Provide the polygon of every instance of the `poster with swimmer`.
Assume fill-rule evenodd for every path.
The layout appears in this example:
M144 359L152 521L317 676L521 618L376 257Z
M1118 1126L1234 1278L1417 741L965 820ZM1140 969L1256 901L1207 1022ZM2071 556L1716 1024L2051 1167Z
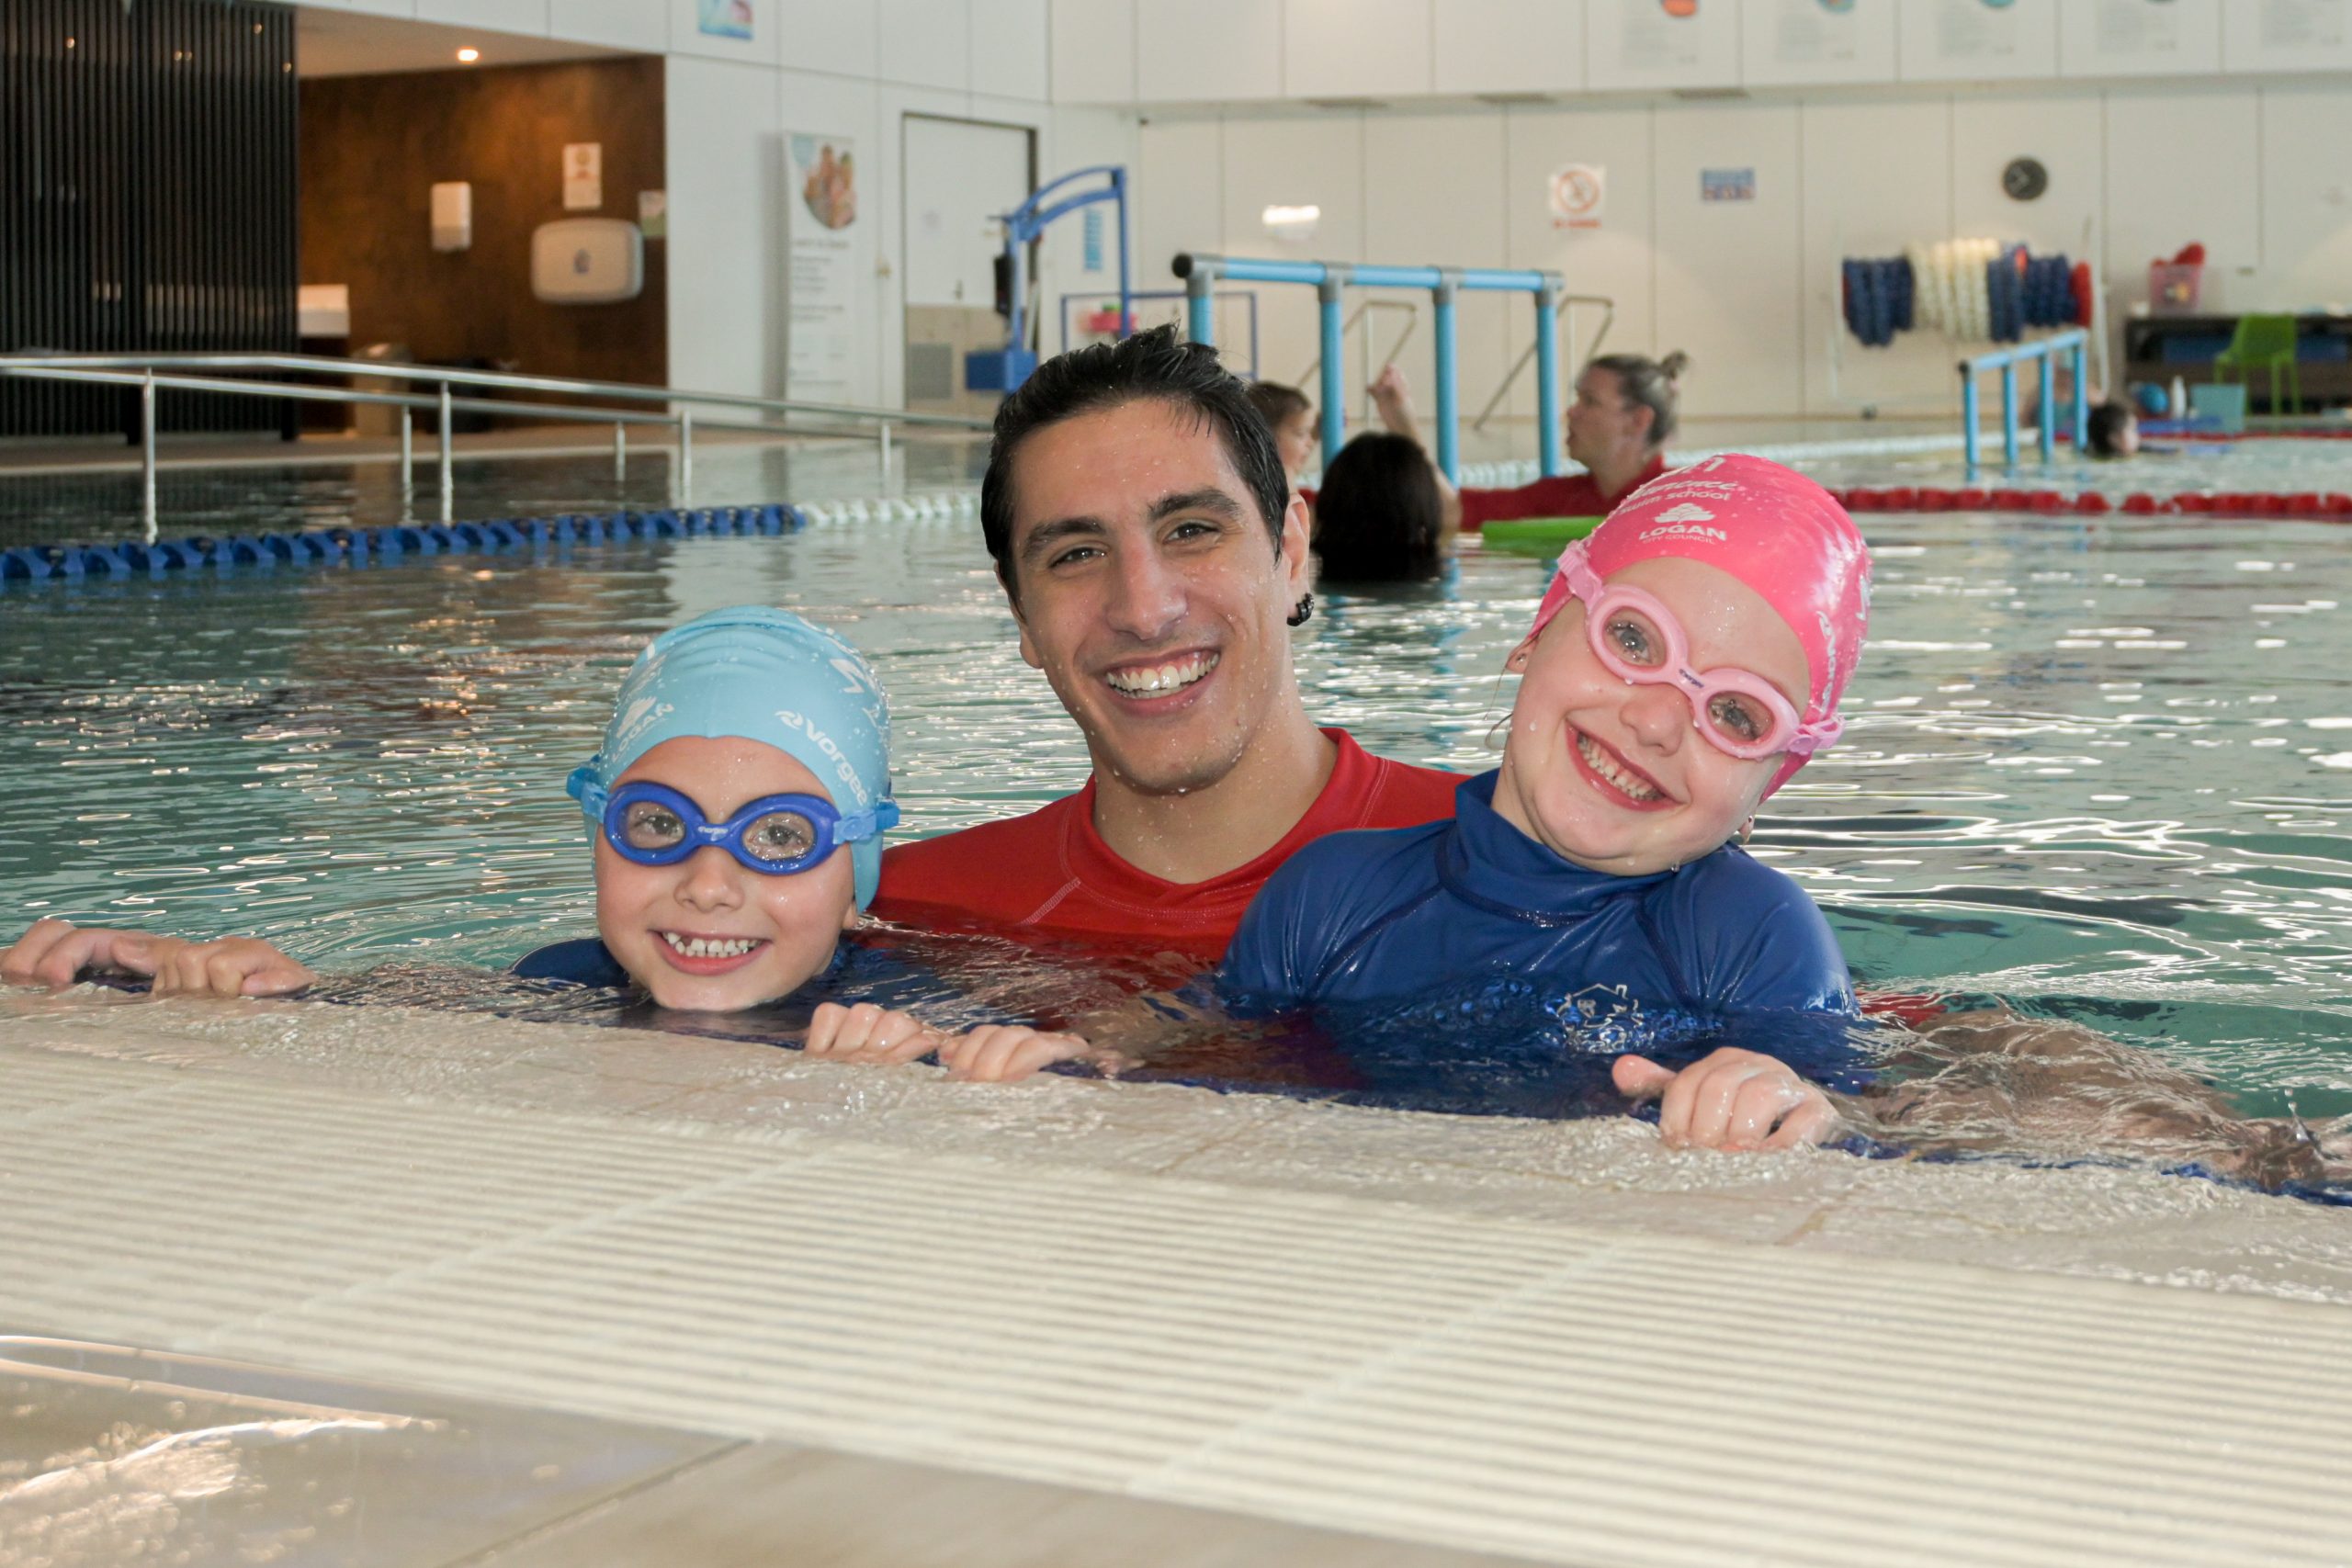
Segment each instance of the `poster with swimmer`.
M754 38L754 17L752 0L699 0L697 17L699 33L707 36L749 40Z
M797 131L786 136L788 231L786 396L818 401L852 402L858 286L856 156L854 138Z

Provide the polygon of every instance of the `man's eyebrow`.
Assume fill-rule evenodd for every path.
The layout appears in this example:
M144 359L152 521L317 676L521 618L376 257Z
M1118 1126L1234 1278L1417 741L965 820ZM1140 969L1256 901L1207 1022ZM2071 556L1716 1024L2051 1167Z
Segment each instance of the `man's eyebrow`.
M1222 491L1212 487L1163 495L1150 509L1149 518L1156 522L1182 512L1205 512L1230 521L1242 521L1246 515L1240 503Z
M1030 531L1022 543L1020 554L1023 560L1034 560L1062 541L1074 536L1101 537L1108 534L1107 526L1098 519L1086 516L1076 516L1041 524Z

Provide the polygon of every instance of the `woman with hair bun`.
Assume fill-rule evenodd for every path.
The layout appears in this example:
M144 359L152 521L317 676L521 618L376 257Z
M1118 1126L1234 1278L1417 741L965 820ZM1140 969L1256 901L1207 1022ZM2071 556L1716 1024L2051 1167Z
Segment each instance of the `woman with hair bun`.
M1629 354L1601 355L1589 361L1577 378L1574 400L1566 415L1567 457L1585 468L1585 474L1542 478L1527 485L1506 489L1464 489L1448 495L1449 525L1474 532L1487 522L1535 517L1605 515L1623 496L1665 471L1664 449L1678 427L1679 379L1690 361L1678 350L1657 360ZM1371 389L1385 426L1400 434L1415 431L1414 413L1402 374L1392 366Z

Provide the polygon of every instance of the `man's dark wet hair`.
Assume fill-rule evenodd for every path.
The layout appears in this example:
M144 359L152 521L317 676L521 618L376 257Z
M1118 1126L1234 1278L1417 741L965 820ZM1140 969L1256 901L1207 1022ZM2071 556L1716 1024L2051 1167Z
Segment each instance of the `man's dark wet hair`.
M1369 432L1354 437L1326 465L1316 502L1317 550L1325 581L1363 582L1425 580L1438 573L1443 514L1442 497L1433 467L1418 441L1385 432Z
M1143 332L1114 344L1095 344L1048 359L999 407L981 497L983 539L1007 592L1017 600L1017 583L1012 552L1014 509L1012 461L1022 444L1036 431L1069 419L1143 400L1159 400L1215 431L1249 491L1278 551L1291 489L1271 431L1251 404L1245 384L1224 369L1213 346L1182 340L1172 324Z
M1312 412L1313 403L1299 389L1288 385L1258 379L1246 385L1249 400L1271 430L1278 433L1290 419Z
M2091 455L2103 457L2121 457L2120 441L2123 430L2137 418L2136 412L2130 404L2120 400L2110 400L2092 407L2086 417L2086 448Z

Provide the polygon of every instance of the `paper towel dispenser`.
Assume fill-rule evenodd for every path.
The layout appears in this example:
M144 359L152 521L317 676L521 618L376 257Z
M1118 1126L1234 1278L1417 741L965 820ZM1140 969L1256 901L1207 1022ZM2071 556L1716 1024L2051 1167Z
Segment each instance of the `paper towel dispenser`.
M557 220L542 224L534 231L532 246L532 288L537 299L557 304L598 304L635 299L643 285L643 240L638 225L622 219L589 218Z

